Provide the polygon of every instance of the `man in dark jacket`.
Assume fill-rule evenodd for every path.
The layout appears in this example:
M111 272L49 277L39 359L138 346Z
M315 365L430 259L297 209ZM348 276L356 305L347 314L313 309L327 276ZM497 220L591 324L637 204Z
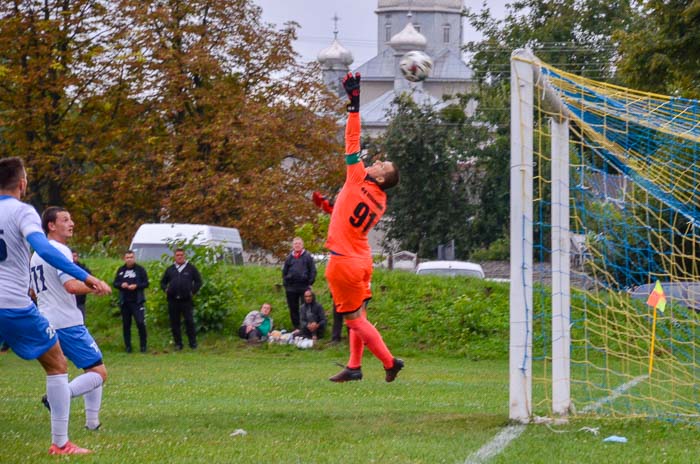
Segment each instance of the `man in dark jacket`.
M144 354L147 350L147 332L145 322L145 294L144 290L149 286L149 280L146 270L141 266L136 263L134 252L130 250L125 253L124 258L125 264L118 269L116 275L113 286L119 290L119 302L121 311L123 327L123 335L125 346L127 353L132 353L131 334L131 320L134 319L139 333L140 351Z
M181 318L184 317L189 346L193 349L197 349L196 332L194 319L193 296L198 292L202 285L201 275L195 266L187 261L184 249L178 248L173 255L175 263L166 269L161 280L161 287L167 296L171 329L176 349L180 351L183 347L181 331Z
M312 256L304 248L303 240L299 237L293 238L293 248L284 263L282 271L283 281L286 293L287 303L289 308L291 321L294 330L300 329L300 322L299 307L305 291L311 287L315 280L317 271Z
M304 292L304 303L300 308L300 314L301 336L315 340L324 337L327 324L327 319L322 305L316 301L315 294L309 289Z

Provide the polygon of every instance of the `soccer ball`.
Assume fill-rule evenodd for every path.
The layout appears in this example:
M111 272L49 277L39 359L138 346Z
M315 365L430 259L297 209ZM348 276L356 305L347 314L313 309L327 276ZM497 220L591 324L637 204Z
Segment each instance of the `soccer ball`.
M404 78L411 82L419 82L425 80L431 73L433 65L432 59L425 53L420 51L409 51L400 60L399 66Z

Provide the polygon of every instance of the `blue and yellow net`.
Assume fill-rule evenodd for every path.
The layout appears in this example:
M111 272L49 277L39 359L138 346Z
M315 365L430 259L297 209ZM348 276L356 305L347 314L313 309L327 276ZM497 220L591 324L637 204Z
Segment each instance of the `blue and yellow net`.
M569 161L571 260L570 278L571 286L571 397L578 413L652 417L700 424L700 162L700 103L695 100L646 93L586 79L536 61L541 76L547 83L547 92L554 92L561 105L557 111L545 102L545 90L535 87L534 152L534 246L533 407L534 413L546 414L551 406L551 290L548 271L551 254L551 193L550 118L569 120ZM653 371L649 374L653 311L645 302L658 280L669 298L665 313L657 313Z

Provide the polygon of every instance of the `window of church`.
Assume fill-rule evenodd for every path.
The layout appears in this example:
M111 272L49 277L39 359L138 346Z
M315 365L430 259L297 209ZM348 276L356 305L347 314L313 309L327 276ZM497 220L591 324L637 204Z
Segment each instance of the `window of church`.
M421 26L419 24L415 23L413 25L416 31L419 33L421 32Z
M385 41L388 42L390 41L392 36L391 31L391 24L386 24L385 27Z
M450 41L450 30L451 28L449 24L443 26L443 42L445 43L449 43Z

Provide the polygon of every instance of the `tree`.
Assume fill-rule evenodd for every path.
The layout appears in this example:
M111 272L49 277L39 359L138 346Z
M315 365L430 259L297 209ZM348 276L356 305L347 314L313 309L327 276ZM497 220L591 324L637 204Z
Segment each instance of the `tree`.
M524 0L510 4L505 20L494 19L486 6L478 13L468 9L466 15L471 24L485 36L482 40L469 42L465 47L472 55L471 65L477 79L477 87L472 94L462 96L463 100L472 99L479 103L474 118L491 129L489 141L478 154L483 173L480 206L470 223L471 234L482 239L475 241L475 246L486 247L499 238L507 237L510 199L508 178L510 135L510 56L515 49L528 47L542 61L569 72L600 80L615 80L616 43L612 38L617 30L627 27L632 21L633 15L628 0L603 1L599 0L562 0L553 2L544 0Z
M383 139L383 146L388 159L396 163L400 170L401 180L397 187L389 191L390 199L387 214L387 239L398 241L401 248L417 252L422 257L433 257L438 245L447 243L454 238L456 242L456 255L466 257L474 243L474 237L470 235L469 222L476 210L480 184L473 179L479 174L474 155L477 148L486 138L486 130L474 125L472 120L465 117L463 107L447 107L442 112L426 106L420 108L406 93L396 100L391 122Z
M81 102L94 96L107 75L107 65L103 59L105 45L113 30L105 2L96 0L30 1L14 0L0 3L0 125L2 132L1 156L23 156L31 171L31 201L40 208L48 204L63 205L67 202L66 194L85 160L84 139L89 136L91 114L81 106Z
M632 30L619 30L615 37L620 41L619 56L619 72L627 85L643 90L659 93L680 95L690 98L700 98L700 12L700 2L688 0L664 1L643 1L639 19Z
M124 244L139 223L168 221L197 222L239 227L247 243L283 254L296 226L314 218L316 212L305 196L317 185L338 183L342 172L341 145L337 139L338 100L322 84L318 68L298 65L292 46L297 26L292 22L279 30L261 21L261 10L249 0L33 0L0 2L0 156L21 155L27 162L34 195L30 198L40 211L47 204L66 205L74 214L81 236Z
M326 180L330 172L341 172L339 158L334 156L341 149L336 137L336 113L331 111L337 103L318 78L318 69L299 66L291 45L296 36L294 23L278 31L261 21L261 9L248 0L179 0L148 2L123 0L121 9L127 17L133 34L132 49L133 65L144 78L140 92L149 96L153 157L164 167L159 189L163 193L160 216L170 221L210 223L238 227L251 244L283 254L296 226L314 217L313 207L305 196L317 184Z

